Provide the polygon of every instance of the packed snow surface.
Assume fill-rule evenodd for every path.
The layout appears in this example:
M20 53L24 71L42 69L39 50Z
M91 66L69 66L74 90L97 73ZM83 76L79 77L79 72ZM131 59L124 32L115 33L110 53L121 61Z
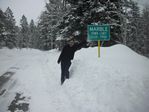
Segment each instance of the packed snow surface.
M61 66L57 64L57 60L60 54L59 50L41 51L33 49L14 49L10 50L6 48L0 49L0 76L9 71L15 73L3 86L0 91L0 112L10 112L8 108L14 99L16 94L19 93L26 98L23 102L27 102L29 105L29 112L148 112L149 110L149 59L138 54L133 51L127 47L122 45L116 45L111 47L101 48L100 56L102 57L98 58L97 54L97 47L91 48L83 48L75 53L75 56L70 69L70 79L65 80L64 84L60 85ZM21 112L16 109L15 112ZM2 90L5 90L2 95Z

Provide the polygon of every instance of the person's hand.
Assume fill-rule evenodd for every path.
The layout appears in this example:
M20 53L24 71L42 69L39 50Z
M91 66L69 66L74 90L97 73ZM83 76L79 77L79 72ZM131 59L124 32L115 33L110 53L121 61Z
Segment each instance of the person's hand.
M57 62L59 65L60 61L60 60L58 60Z

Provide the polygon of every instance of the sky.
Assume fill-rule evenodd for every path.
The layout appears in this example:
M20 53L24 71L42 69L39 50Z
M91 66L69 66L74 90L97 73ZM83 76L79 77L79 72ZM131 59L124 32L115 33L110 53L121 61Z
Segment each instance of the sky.
M149 6L149 0L133 0L137 2L138 2L138 3L141 8L141 9L146 5L148 4Z
M49 0L0 0L0 7L4 12L8 6L10 7L14 14L14 15L15 18L18 26L20 24L20 20L23 14L27 17L29 23L32 18L36 23L41 13L45 8L45 3ZM142 6L147 3L149 4L149 0L135 0L133 1L138 1L138 3Z
M35 20L36 23L42 11L44 10L46 1L49 1L47 0L0 0L0 8L4 11L6 10L8 6L9 6L12 11L14 14L14 15L15 18L18 26L20 24L20 20L23 14L27 17L29 23L31 19Z

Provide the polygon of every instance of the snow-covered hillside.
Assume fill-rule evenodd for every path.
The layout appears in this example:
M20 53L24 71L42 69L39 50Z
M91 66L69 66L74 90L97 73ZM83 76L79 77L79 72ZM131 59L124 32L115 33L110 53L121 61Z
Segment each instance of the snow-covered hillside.
M72 63L70 70L70 79L65 81L61 87L60 82L60 65L57 64L57 60L60 53L56 50L46 51L48 52L31 49L21 49L23 50L16 49L10 50L5 48L0 50L0 112L55 112L148 112L149 108L149 59L139 55L131 50L127 47L122 45L116 45L108 48L101 48L101 56L102 57L98 58L97 53L97 48L84 48L76 52L75 57Z

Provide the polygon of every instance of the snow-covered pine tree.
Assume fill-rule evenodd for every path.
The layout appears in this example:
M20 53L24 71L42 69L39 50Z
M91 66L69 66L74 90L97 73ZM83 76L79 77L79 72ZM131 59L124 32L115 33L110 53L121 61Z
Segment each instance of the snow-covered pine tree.
M18 26L15 27L16 33L16 46L17 48L21 48L20 45L21 47L20 43L21 45L20 40L21 35L20 37L21 33L21 28Z
M37 45L39 37L36 25L35 24L33 19L32 19L29 26L29 38L30 48L37 48Z
M38 44L39 49L41 49L48 50L49 48L50 43L49 45L48 31L48 27L49 23L48 12L46 11L44 11L41 15L39 20L38 27L40 35L38 41L40 41L39 46Z
M38 25L38 26L40 33L40 40L43 42L40 44L40 48L43 49L45 49L46 50L55 48L55 42L57 33L59 29L58 28L59 21L61 21L63 17L66 12L67 8L66 9L66 4L63 0L63 3L62 0L49 0L49 3L46 3L46 11L45 11L41 14L40 19Z
M121 28L120 26L121 34L119 40L119 42L125 45L130 46L134 46L132 45L131 45L135 38L137 38L134 36L138 33L135 32L139 32L136 30L138 30L137 28L139 24L138 21L139 23L140 14L139 16L140 11L139 13L139 8L137 3L131 0L120 0L119 5L120 6L119 9L120 14L119 17L120 15Z
M119 40L119 43L126 45L127 45L127 33L128 29L127 31L128 16L128 10L130 10L130 5L129 7L130 3L129 5L129 0L119 0L118 5L119 5L118 14L119 12L120 22L120 36L118 42Z
M23 48L28 48L30 46L29 39L29 26L27 20L27 18L23 15L20 21L21 28L20 35L20 47Z
M50 19L48 29L48 35L50 39L50 49L51 49L55 48L56 34L58 30L57 26L59 23L59 21L61 21L65 11L66 11L66 8L62 5L64 5L61 0L49 0L49 3L46 4L47 11L49 12L49 21Z
M146 5L144 9L143 10L142 19L142 23L143 35L144 39L142 40L144 40L143 45L145 46L142 47L142 51L144 55L149 57L149 5Z
M141 23L140 10L138 5L137 2L135 2L131 0L129 2L129 6L130 8L127 13L128 17L126 18L128 18L127 27L127 46L128 46L133 49L133 50L138 51L138 47L141 45L139 41L137 40L140 40L142 37L142 33L144 33L140 30L142 30L141 27Z
M4 46L5 46L5 37L6 25L5 27L6 23L5 25L6 17L3 11L0 9L0 48Z
M145 29L148 29L144 27L146 26L146 25L148 21L148 17L147 20L146 18L147 22L144 22L144 16L140 17L140 11L139 7L137 3L131 0L122 0L120 6L121 4L121 9L119 11L123 12L121 14L121 38L120 42L128 46L137 52L141 54L145 55L147 52L146 48L149 48L145 46L148 45L148 41L145 39L146 37L144 33ZM149 30L147 31L148 32Z
M110 32L111 40L109 41L105 41L103 45L106 46L112 45L118 43L119 43L119 39L121 35L121 33L120 29L121 25L120 18L121 12L119 12L120 7L121 8L119 4L120 4L121 0L106 0L105 4L102 0L101 1L101 3L104 4L105 10L102 12L103 14L101 18L103 19L99 21L102 22L99 24L109 24L110 26Z
M60 27L59 35L60 33L61 35L61 37L65 39L65 38L69 38L72 33L79 41L83 41L87 39L87 25L94 24L102 25L103 24L110 24L111 26L112 33L111 34L111 40L108 44L108 45L113 44L115 43L117 38L119 38L120 28L120 19L118 9L119 7L118 2L120 1L106 0L107 1L99 0L71 0L67 0L71 5L71 10L64 18L59 27Z
M6 18L6 23L5 23L7 30L5 36L5 42L7 47L10 48L16 47L17 43L15 42L17 42L16 37L16 28L15 23L16 23L14 18L12 10L8 7L5 12Z
M75 0L70 1L68 0L68 1L71 5L71 9L69 13L64 17L62 22L60 23L59 27L60 29L58 33L59 33L59 37L63 38L64 40L70 37L70 35L74 34L79 39L83 39L84 37L84 40L86 40L86 36L83 36L83 34L86 34L84 29L85 29L86 26L85 26L88 21L86 21L86 17L91 15L89 15L89 11L88 12L86 11L91 9L90 8L90 4L91 4L89 0L86 1L82 0L84 1L79 0L73 1ZM80 38L78 37L82 37L83 38Z

